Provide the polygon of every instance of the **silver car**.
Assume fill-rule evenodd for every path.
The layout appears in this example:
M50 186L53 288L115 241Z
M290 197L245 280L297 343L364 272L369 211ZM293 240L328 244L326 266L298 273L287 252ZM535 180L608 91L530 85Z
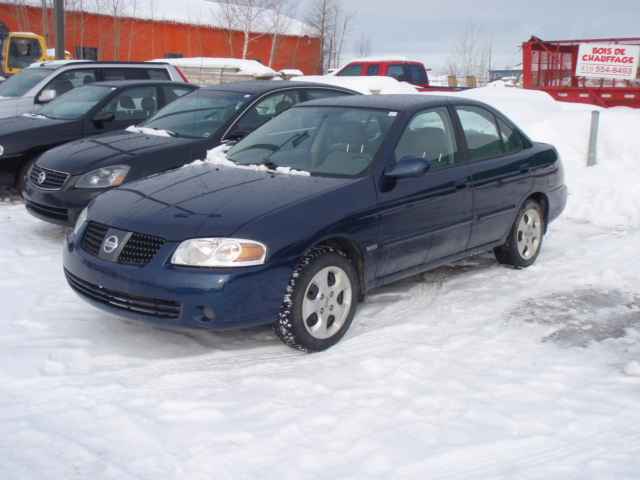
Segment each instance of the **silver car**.
M45 104L59 96L75 88L99 81L140 80L159 80L186 81L184 75L174 66L164 63L147 62L133 63L109 62L96 62L76 60L63 60L35 64L25 69L20 73L0 83L0 119L35 112Z

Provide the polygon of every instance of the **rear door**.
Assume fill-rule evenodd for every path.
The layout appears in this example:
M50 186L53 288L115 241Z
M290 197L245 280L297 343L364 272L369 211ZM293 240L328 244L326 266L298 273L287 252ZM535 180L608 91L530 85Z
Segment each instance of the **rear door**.
M458 148L452 120L447 107L426 110L417 114L409 123L396 147L390 166L407 156L427 158L432 161L432 169L423 177L395 180L379 194L379 207L381 214L381 258L376 276L383 278L459 253L466 249L469 237L472 219L472 196L467 186L468 166L463 163L463 156Z
M504 120L498 118L490 111L478 106L456 106L456 111L463 131L471 167L471 178L475 215L469 247L474 248L498 242L505 237L511 227L521 203L531 190L532 182L528 153L524 147L524 141L517 129Z

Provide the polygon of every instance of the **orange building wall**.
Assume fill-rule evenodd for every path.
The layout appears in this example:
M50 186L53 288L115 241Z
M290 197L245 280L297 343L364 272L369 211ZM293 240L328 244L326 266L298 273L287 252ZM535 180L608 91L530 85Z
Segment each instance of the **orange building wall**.
M240 58L242 53L243 37L240 32L231 32L231 46L228 33L220 29L174 23L124 18L115 19L109 16L75 12L66 12L66 48L75 58L77 46L99 48L99 60L139 61L165 57L169 53L179 53L186 57L231 57ZM306 74L319 74L320 43L318 38L287 36L281 36L278 40L274 69L295 68L302 70ZM29 31L43 35L42 10L38 8L0 4L0 20L12 31ZM270 35L256 35L250 44L248 58L258 60L267 66L270 54L272 39ZM53 12L49 11L49 31L53 32ZM49 35L49 48L55 47L55 34Z

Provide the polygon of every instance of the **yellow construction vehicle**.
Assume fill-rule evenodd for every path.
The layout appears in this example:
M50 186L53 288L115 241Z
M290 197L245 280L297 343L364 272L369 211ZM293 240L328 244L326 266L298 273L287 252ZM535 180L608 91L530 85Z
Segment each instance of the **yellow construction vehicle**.
M33 63L47 61L55 59L55 52L48 49L45 38L34 33L28 32L10 32L4 23L0 22L0 75L5 77L17 74ZM71 56L67 51L65 57L70 60Z

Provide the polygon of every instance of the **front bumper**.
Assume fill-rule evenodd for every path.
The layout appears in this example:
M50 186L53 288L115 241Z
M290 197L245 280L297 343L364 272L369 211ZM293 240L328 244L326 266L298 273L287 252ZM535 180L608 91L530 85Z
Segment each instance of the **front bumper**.
M233 269L202 269L177 267L168 263L176 247L177 243L166 243L150 263L143 267L128 266L100 259L89 254L76 244L74 235L71 231L67 237L63 258L64 268L68 283L83 299L100 309L119 316L169 326L223 330L248 327L273 323L277 318L294 265L267 266Z
M34 185L31 181L27 181L25 187L23 194L27 210L36 217L44 221L51 223L68 226L73 226L80 212L95 198L108 190L71 189L53 190L44 190Z

